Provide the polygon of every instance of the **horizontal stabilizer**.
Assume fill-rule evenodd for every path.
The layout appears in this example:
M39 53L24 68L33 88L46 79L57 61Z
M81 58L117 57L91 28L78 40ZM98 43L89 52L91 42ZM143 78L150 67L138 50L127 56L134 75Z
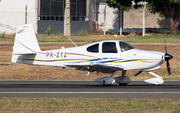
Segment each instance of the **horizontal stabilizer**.
M35 52L33 53L11 53L7 55L33 55L38 53L39 52Z

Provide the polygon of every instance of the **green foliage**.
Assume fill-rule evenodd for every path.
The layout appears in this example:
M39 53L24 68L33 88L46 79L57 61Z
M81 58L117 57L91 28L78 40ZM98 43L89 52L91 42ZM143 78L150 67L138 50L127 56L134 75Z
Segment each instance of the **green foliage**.
M169 19L171 19L171 21L169 21L170 30L170 34L174 36L176 36L178 32L176 32L177 30L177 28L180 22L180 18L179 14L180 8L180 0L146 0L147 4L148 2L147 6L149 9L150 13L155 14L155 13L159 13L165 17ZM133 7L136 8L143 7L138 3L142 1L143 0L134 0L134 4L135 3L132 7L132 1L131 3L132 0L105 0L108 4L111 7L121 9L125 11L126 11L132 8Z
M173 8L174 8L175 11L179 11L180 9L180 0L146 0L146 2L148 2L147 6L148 6L151 13L156 13L158 12L162 14L166 17L167 17L167 14L165 12L165 8L167 8L167 10L169 10ZM132 0L105 0L107 4L111 7L121 9L125 11L126 11L132 8ZM142 6L139 4L137 4L143 0L134 0L135 5L134 3L133 7L136 8L138 8ZM177 15L180 13L176 13ZM169 7L166 7L167 5Z
M106 2L106 4L107 2L109 6L115 8L121 9L125 11L127 11L132 8L132 4L132 0L105 0ZM141 7L141 5L136 4L141 1L143 0L135 0L135 5L133 5L134 9L135 8Z
M2 38L6 38L5 32L4 31L1 35Z
M168 15L166 11L164 10L167 10L170 14L170 11L173 7L175 12L180 10L180 0L146 0L149 4L147 5L151 8L149 9L151 13L157 13L157 12L162 14L163 15L167 18L168 18ZM178 14L176 13L175 15L178 15L179 13Z
M87 36L87 34L85 30L84 29L79 32L80 33L75 34L75 36Z
M51 34L51 25L49 25L49 26L45 32L46 35L50 36Z
M104 34L104 33L103 29L99 29L99 34Z
M6 34L5 33L4 31L1 35L0 33L0 38L7 38Z
M145 34L147 31L147 29L145 29Z
M108 29L108 33L109 32L112 30Z
M165 32L165 34L169 34L169 30L166 29Z
M165 17L169 19L170 34L174 36L176 36L178 34L177 29L180 22L180 18L179 14L180 8L180 0L146 0L149 4L150 9L149 7L149 9L151 13L156 14L154 13L159 13Z

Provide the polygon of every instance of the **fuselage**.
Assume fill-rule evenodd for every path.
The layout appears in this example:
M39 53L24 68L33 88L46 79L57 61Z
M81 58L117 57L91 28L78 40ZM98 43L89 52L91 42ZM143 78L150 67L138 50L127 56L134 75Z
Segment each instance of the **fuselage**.
M141 69L152 69L159 66L165 61L164 57L165 53L157 52L154 51L140 50L136 48L130 44L126 42L118 40L105 40L107 41L102 41L77 47L73 47L60 49L52 50L37 52L37 54L27 55L19 55L17 62L18 63L23 63L37 65L55 66L62 67L67 67L67 65L75 65L73 64L80 65L86 65L90 63L91 62L96 62L104 64L108 64L116 66L122 66L124 70Z

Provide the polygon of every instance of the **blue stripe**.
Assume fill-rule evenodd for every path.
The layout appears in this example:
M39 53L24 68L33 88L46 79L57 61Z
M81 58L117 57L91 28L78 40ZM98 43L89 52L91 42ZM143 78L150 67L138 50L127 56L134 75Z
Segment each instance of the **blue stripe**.
M123 59L110 58L96 58L98 59L93 59L85 61L77 61L67 62L70 63L80 63L94 61L98 61L110 59L115 59L113 60L103 61L99 63L105 63L118 61Z
M25 30L21 29L16 33L19 34Z
M111 60L109 61L103 61L100 63L105 63L118 61L120 60Z

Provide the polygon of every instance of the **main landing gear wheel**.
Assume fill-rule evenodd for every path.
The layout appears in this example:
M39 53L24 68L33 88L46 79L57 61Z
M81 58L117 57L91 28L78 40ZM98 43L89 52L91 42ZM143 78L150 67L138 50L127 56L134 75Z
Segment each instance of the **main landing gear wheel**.
M113 77L117 72L118 71L114 71L110 77L104 77L93 80L97 82L98 82L102 84L104 85L102 86L110 86L114 83L116 82L119 83L120 86L125 86L132 81L131 80L129 77L125 76L126 72L126 70L123 70L122 73L122 75L118 77L114 78Z
M120 86L127 86L127 83L119 83Z
M103 86L111 86L113 84L103 84Z
M122 73L122 75L118 77L114 78L115 79L117 83L119 83L120 86L125 86L132 81L131 80L129 77L125 76L126 72L126 70L123 70Z

